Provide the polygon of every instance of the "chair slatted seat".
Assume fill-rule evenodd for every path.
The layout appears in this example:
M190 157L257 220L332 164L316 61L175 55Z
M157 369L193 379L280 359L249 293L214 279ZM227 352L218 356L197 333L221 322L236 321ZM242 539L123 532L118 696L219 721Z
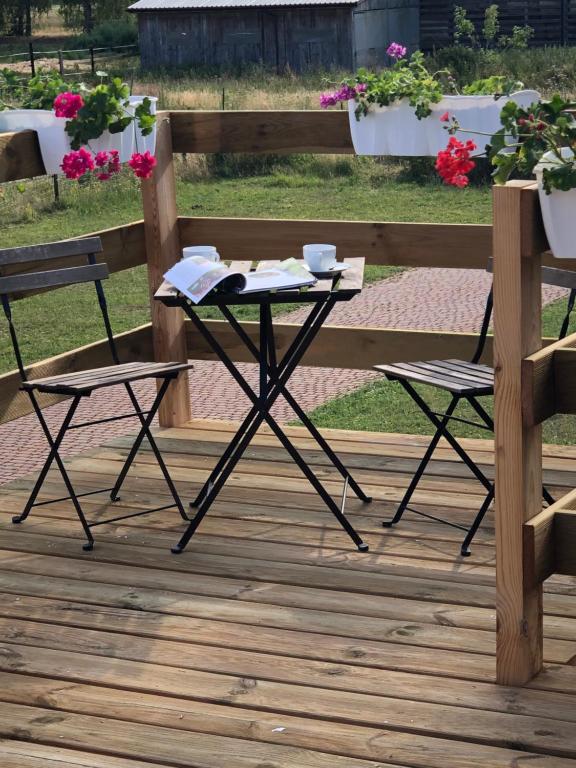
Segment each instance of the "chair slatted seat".
M434 360L422 362L376 365L375 369L385 374L391 379L405 378L432 386L465 396L481 396L493 393L494 374L492 369L487 366L478 364L473 368L466 368L466 361L450 360L438 361Z
M94 540L91 530L94 526L176 507L184 521L189 520L167 468L151 432L150 427L169 385L183 370L193 367L190 363L166 362L120 362L111 326L102 280L108 277L108 265L96 262L96 254L102 252L100 239L96 237L18 248L0 250L0 298L7 321L16 361L21 378L21 389L27 392L50 449L31 494L22 513L13 517L13 523L21 523L27 518L33 507L58 501L71 500L87 539L84 550L93 549ZM10 298L22 294L89 282L94 283L111 356L111 365L89 370L79 371L30 380L27 375L12 315ZM126 418L138 418L140 429L113 487L77 494L58 451L68 430ZM89 522L79 501L80 497L109 491L111 502L119 501L119 492L144 438L148 440L174 502L157 508ZM80 401L97 390L121 384L125 388L133 408L130 413L78 423L72 423ZM51 433L36 397L37 392L58 394L71 397L72 401L56 435ZM37 498L52 463L56 463L61 473L69 495L63 498L37 502ZM156 379L159 383L155 398L149 410L142 409L131 386L132 381ZM71 258L85 258L88 263L80 266L67 266L38 271L27 271L33 262L62 261Z
M190 364L164 363L148 363L143 362L116 365L95 369L81 373L71 373L57 376L31 380L23 383L20 387L25 390L36 390L47 393L88 395L93 391L101 388L149 378L175 378L183 370L190 368Z
M477 347L470 361L449 359L375 365L375 370L385 375L388 380L399 383L436 429L427 449L392 520L382 523L386 528L398 523L406 510L467 531L460 550L463 556L470 556L470 545L494 497L494 484L473 460L447 428L451 420L461 422L490 431L494 428L493 420L477 398L494 395L494 372L492 368L479 362L485 348L492 312L492 290L489 291ZM445 439L485 488L487 494L469 529L455 523L431 515L410 505L412 497L441 438ZM559 339L567 334L576 299L576 272L548 267L542 267L542 283L570 289L566 311L559 333ZM428 385L447 392L451 395L450 403L443 413L433 412L414 385ZM467 402L481 421L476 423L453 414L461 401ZM544 487L543 496L546 503L552 503L553 499ZM492 272L493 262L489 259L487 270Z

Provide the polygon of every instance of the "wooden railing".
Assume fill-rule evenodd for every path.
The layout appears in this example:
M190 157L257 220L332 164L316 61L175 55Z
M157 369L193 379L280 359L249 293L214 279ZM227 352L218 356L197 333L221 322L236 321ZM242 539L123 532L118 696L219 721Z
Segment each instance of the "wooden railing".
M494 264L495 370L497 589L497 675L500 683L522 685L542 669L543 637L542 582L553 573L576 574L576 493L572 493L542 511L542 439L541 422L555 413L575 413L576 406L576 333L543 349L540 338L541 318L541 275L542 251L547 245L541 222L536 185L530 182L514 182L494 189ZM571 268L572 262L562 262L562 268Z
M159 114L158 156L160 163L153 179L143 185L145 220L99 232L104 246L103 256L112 272L147 263L153 290L164 272L179 255L181 243L213 242L225 259L256 259L269 257L271 245L279 259L297 253L305 241L327 240L336 244L342 257L364 254L369 264L484 269L492 249L492 227L488 225L426 224L383 222L236 219L177 216L172 161L173 152L316 152L347 153L352 151L346 113L340 112L175 112ZM421 359L425 357L470 357L477 337L471 334L327 326L306 359L306 364L369 369L374 363ZM157 337L157 356L169 348L173 356L201 359L211 356L196 332L174 310L169 313L152 302L153 323L134 332L133 344L129 333L122 336L126 354L132 360L151 355L153 326ZM44 170L35 133L28 131L0 135L0 182L42 175ZM97 343L34 365L33 370L59 373L108 362L105 347ZM29 401L18 393L18 376L13 373L0 377L0 423L30 412ZM171 392L160 420L166 425L183 422L189 416L188 395L183 384L180 390ZM211 327L234 360L245 360L245 352L225 322L211 321ZM295 329L287 324L278 325L278 340L288 340ZM487 346L485 360L491 361L491 345ZM52 404L55 399L45 396L43 404Z
M365 255L369 264L484 269L490 256L494 255L496 396L497 646L497 678L501 683L522 684L539 671L542 664L542 581L553 572L576 574L576 491L542 512L541 421L555 413L576 413L576 335L557 343L541 338L540 266L553 263L542 227L537 196L533 185L517 182L494 190L494 226L396 223L303 221L177 217L173 153L248 152L348 153L352 151L345 112L171 112L158 115L157 166L152 178L142 183L144 220L102 232L105 258L112 272L147 263L151 293L159 286L163 273L180 258L181 245L196 241L214 243L225 259L254 259L294 255L307 240L327 240L336 244L342 256ZM326 326L304 362L309 365L368 369L377 362L449 357L470 358L477 337L472 334ZM185 360L210 358L211 353L180 312L151 302L152 323L119 336L123 359ZM33 132L0 135L0 182L42 174L44 170ZM100 342L32 366L34 375L64 372L106 363L104 345ZM184 376L167 397L160 416L162 425L178 425L190 419L188 383ZM17 376L13 372L0 378L0 422L26 414L28 405L17 393ZM246 351L225 322L210 321L211 328L234 361L247 360ZM285 350L298 326L278 324L278 346ZM492 361L492 347L488 344L484 359ZM250 334L256 334L255 324L243 324ZM571 261L562 268L576 269Z
M336 243L341 256L365 255L369 264L484 269L491 251L491 226L482 225L457 225L367 222L240 219L177 216L172 158L174 152L316 152L347 153L352 151L346 113L295 112L175 112L159 114L157 157L160 162L153 179L143 185L144 220L101 232L104 249L103 257L112 272L147 263L152 290L156 288L164 271L179 257L181 243L210 242L217 246L224 259L257 259L270 257L271 244L276 257L283 258L298 253L303 243L320 239ZM309 365L369 369L374 363L416 359L426 356L470 357L477 338L472 334L326 326L305 361ZM152 303L152 324L121 336L126 359L143 359L152 353L154 332L158 358L169 349L171 358L186 357L203 360L212 354L195 330L177 313ZM0 135L0 182L42 175L44 170L35 133L28 131ZM55 374L108 362L106 347L97 343L34 365L32 371ZM14 372L0 378L0 422L19 417L30 411L29 401L18 393L18 377ZM167 409L160 414L163 425L181 423L189 417L188 394L184 381L180 389L170 392ZM211 328L234 361L247 360L246 351L224 322L211 321ZM295 332L295 325L278 324L278 343L285 347ZM43 405L54 403L54 398L45 396ZM254 332L254 324L244 324L250 334ZM486 359L490 361L491 345L487 345Z

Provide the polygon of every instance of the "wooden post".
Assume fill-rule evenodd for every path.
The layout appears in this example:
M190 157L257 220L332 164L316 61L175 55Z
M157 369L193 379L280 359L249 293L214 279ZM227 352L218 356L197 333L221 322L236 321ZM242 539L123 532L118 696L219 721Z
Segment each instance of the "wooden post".
M177 216L175 176L173 161L171 127L168 113L159 113L157 120L156 165L152 177L142 182L142 189L146 251L151 302L154 356L157 362L187 362L187 351L183 312L179 309L166 307L153 299L153 295L162 282L164 273L180 259L181 253ZM190 405L187 372L182 372L176 382L171 385L159 410L159 421L162 426L178 426L190 420Z
M497 594L497 682L508 685L523 685L542 668L542 585L535 582L523 553L523 524L542 510L542 475L541 466L542 442L540 425L525 427L523 421L521 391L521 360L541 347L541 260L534 237L534 223L537 204L529 182L513 182L505 187L495 187L493 191L494 213L493 251L494 255L495 411Z
M35 59L33 43L31 41L29 44L29 52L31 73L33 77L34 77L36 73L35 64Z

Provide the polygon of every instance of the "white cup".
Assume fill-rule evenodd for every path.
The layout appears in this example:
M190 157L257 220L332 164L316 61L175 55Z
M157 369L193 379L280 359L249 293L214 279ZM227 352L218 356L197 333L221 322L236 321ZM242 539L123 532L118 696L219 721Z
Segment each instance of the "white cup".
M183 248L182 253L182 258L185 259L196 256L199 256L209 261L216 262L220 261L220 257L216 247L207 245L196 245Z
M307 244L303 246L303 256L308 266L312 272L324 272L329 270L336 265L336 246L328 244Z

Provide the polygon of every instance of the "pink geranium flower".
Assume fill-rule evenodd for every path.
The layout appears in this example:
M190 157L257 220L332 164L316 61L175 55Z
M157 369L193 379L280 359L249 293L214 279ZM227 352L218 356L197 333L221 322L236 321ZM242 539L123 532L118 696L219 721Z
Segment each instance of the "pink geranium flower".
M401 59L405 57L407 52L407 48L393 41L389 46L386 52L389 57L396 59Z
M156 158L148 150L144 153L134 153L128 163L138 178L147 179L151 177L153 170L157 163Z
M92 153L82 147L76 151L72 151L64 156L60 167L68 179L78 179L94 169L95 165Z
M109 180L114 174L119 173L121 167L118 150L111 150L110 152L102 151L97 153L94 159L95 166L98 170L96 177L101 181Z
M347 101L355 98L356 94L356 89L348 85L344 84L340 88L335 95L338 101Z
M326 109L337 104L338 100L335 93L325 93L320 95L320 106L322 109Z
M360 83L353 87L347 84L342 84L338 90L332 93L325 93L320 96L320 106L324 109L334 106L341 102L355 99L356 96L365 92L367 88L366 83Z
M80 109L85 105L81 95L70 92L66 92L58 95L55 99L53 105L56 117L60 118L75 119Z
M450 117L448 112L446 112L440 117L440 121L445 122L449 122Z

